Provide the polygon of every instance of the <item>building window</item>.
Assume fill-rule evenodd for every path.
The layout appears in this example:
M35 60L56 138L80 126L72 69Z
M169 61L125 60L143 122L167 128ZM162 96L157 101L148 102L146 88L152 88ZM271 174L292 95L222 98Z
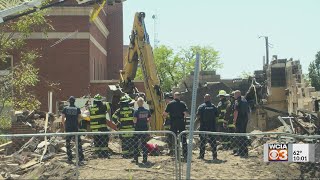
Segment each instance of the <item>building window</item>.
M3 59L0 59L0 76L8 75L12 69L13 65L13 56L8 56Z

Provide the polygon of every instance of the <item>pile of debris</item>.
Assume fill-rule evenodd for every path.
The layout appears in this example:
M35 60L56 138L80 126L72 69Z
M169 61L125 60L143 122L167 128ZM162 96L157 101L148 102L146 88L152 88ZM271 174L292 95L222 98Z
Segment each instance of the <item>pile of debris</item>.
M37 167L44 162L49 160L60 155L65 155L65 152L63 151L64 141L61 137L53 137L49 140L45 140L41 137L32 137L24 144L22 146L19 150L10 155L6 154L10 151L4 149L9 149L12 145L12 140L0 146L0 152L2 152L0 155L0 171L2 178L8 179L12 178L15 179L29 171Z

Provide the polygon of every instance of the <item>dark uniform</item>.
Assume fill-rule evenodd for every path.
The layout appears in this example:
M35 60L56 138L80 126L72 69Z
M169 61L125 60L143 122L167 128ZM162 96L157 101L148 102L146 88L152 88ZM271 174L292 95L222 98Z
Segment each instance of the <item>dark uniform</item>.
M134 120L133 114L134 116L134 109L128 105L130 104L128 103L121 103L120 105L121 107L115 111L112 117L112 119L118 126L119 131L134 131L134 125L133 118ZM120 136L122 147L122 155L124 158L128 158L132 157L134 152L133 153L134 139L134 135L132 134L122 134Z
M185 102L181 101L177 99L175 99L169 103L166 108L165 112L169 114L170 118L170 126L171 124L170 130L176 134L177 135L186 129L186 123L184 117L184 112L187 112L188 110L187 106L186 106ZM187 145L186 136L184 135L182 137L183 151L183 155L186 159L187 155Z
M96 104L89 108L90 114L90 128L92 132L105 132L109 131L108 127L107 126L106 114L110 108L110 103L102 104L102 101L100 107ZM108 148L109 136L107 135L93 135L94 141L95 148L94 149L98 156L104 158L106 157L109 158Z
M80 109L74 106L75 105L71 105L69 106L64 108L62 112L62 114L64 114L66 118L65 125L65 131L68 132L78 132L79 125L78 122L78 117L81 113ZM66 147L67 151L68 161L72 161L73 156L72 158L71 139L74 137L72 136L66 136ZM78 145L79 161L83 161L84 159L80 135L78 138Z
M170 152L169 150L169 155L173 155L174 154L173 149L174 139L171 134L166 134L166 141L168 145ZM164 130L169 131L170 131L171 127L170 115L168 115L165 120L164 125ZM173 99L172 95L171 95L168 93L165 94L165 99L167 103L167 104L171 102Z
M208 131L215 132L216 130L216 118L219 114L217 108L209 101L207 101L199 106L197 112L197 116L201 117L200 118L200 131ZM217 157L217 149L216 138L215 136L211 136L207 137L207 136L203 134L201 135L200 136L200 154L199 158L203 159L204 158L205 150L205 146L208 139L209 144L210 144L212 149L212 153L213 159L216 159Z
M218 109L219 114L217 122L217 131L220 132L227 132L227 128L225 126L227 123L225 116L227 109L230 105L230 101L229 101L225 98L224 98L220 100L217 107ZM221 142L223 145L223 147L227 147L228 143L229 145L228 137L221 136Z
M236 132L239 133L246 133L247 124L249 119L249 107L248 103L244 97L239 97L235 102L235 110L238 111L238 115L236 121ZM238 155L243 156L247 156L248 154L248 140L246 137L242 136L240 136L237 141L238 153Z
M135 125L135 131L148 131L149 127L148 126L148 118L152 117L150 111L146 109L143 107L139 107L134 113L134 117L137 118L137 121ZM134 159L138 164L139 148L140 142L141 144L141 145L143 156L143 163L147 162L148 150L147 148L148 134L138 134L134 135L135 139L134 154Z

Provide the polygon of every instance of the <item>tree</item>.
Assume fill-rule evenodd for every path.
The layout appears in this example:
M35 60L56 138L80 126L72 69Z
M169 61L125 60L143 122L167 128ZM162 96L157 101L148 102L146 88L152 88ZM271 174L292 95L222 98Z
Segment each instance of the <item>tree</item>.
M178 85L183 79L185 77L191 73L194 69L195 60L197 51L201 57L202 70L214 70L218 68L222 67L219 60L218 52L211 47L192 46L188 48L181 49L179 53L174 53L173 49L165 45L161 45L154 49L154 59L161 84L162 91L171 91L173 87ZM143 77L140 67L137 72L136 79L143 79Z
M16 110L31 110L38 109L40 104L36 97L31 90L39 81L38 70L34 65L35 61L38 59L39 55L36 50L28 51L23 48L27 39L33 31L46 32L52 28L45 18L44 15L45 11L42 10L26 16L24 16L13 22L5 23L0 24L0 63L6 63L7 57L14 51L19 52L20 62L15 62L13 68L9 67L10 74L0 77L0 82L4 85L0 89L0 128L7 128L3 126L10 126L9 111L8 107L12 107Z
M214 49L213 47L207 46L190 46L192 47L185 48L181 50L180 49L179 56L181 59L179 63L184 77L190 74L190 72L194 70L194 66L196 58L196 54L199 53L201 61L201 70L204 71L210 71L215 70L222 67L222 65L219 60L219 52Z
M253 77L254 75L250 72L245 71L241 72L241 73L239 77L243 79L248 79L249 77Z
M158 75L161 83L161 87L163 91L171 91L172 86L178 84L179 80L181 79L181 73L179 73L179 69L175 68L180 60L178 57L174 55L173 49L164 45L161 45L154 49L154 59ZM138 68L137 74L136 75L136 79L143 79L141 68Z
M315 55L315 59L314 61L310 63L308 70L309 70L309 77L311 84L311 86L315 87L315 88L318 92L320 89L320 51Z

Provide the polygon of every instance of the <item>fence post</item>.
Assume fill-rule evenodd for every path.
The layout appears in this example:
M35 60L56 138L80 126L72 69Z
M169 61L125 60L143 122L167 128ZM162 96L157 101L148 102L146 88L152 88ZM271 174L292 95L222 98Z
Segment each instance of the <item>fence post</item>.
M181 134L184 132L182 132L178 134L177 139L177 147L178 153L177 153L179 165L178 174L179 172L179 180L183 179L182 178L182 170L181 155L181 150L180 146L181 142Z
M175 154L175 173L176 171L175 175L177 180L179 179L179 175L178 172L179 174L178 169L178 151L177 146L178 148L177 143L177 138L176 133L175 135L172 131L171 134L173 137L175 144L174 142L174 146L175 150L174 148Z
M198 85L199 76L200 64L200 56L198 52L196 55L196 58L194 74L193 83L192 96L191 115L189 131L189 138L188 149L187 162L187 166L186 179L190 180L191 170L192 150L193 146L193 137L194 125L194 121L196 116L195 113L196 105L196 101Z
M76 148L75 146L76 152L76 179L79 179L79 173L80 175L79 170L79 150L78 152L79 148L79 142L78 144L79 140L78 142L79 135L75 135L75 142Z

